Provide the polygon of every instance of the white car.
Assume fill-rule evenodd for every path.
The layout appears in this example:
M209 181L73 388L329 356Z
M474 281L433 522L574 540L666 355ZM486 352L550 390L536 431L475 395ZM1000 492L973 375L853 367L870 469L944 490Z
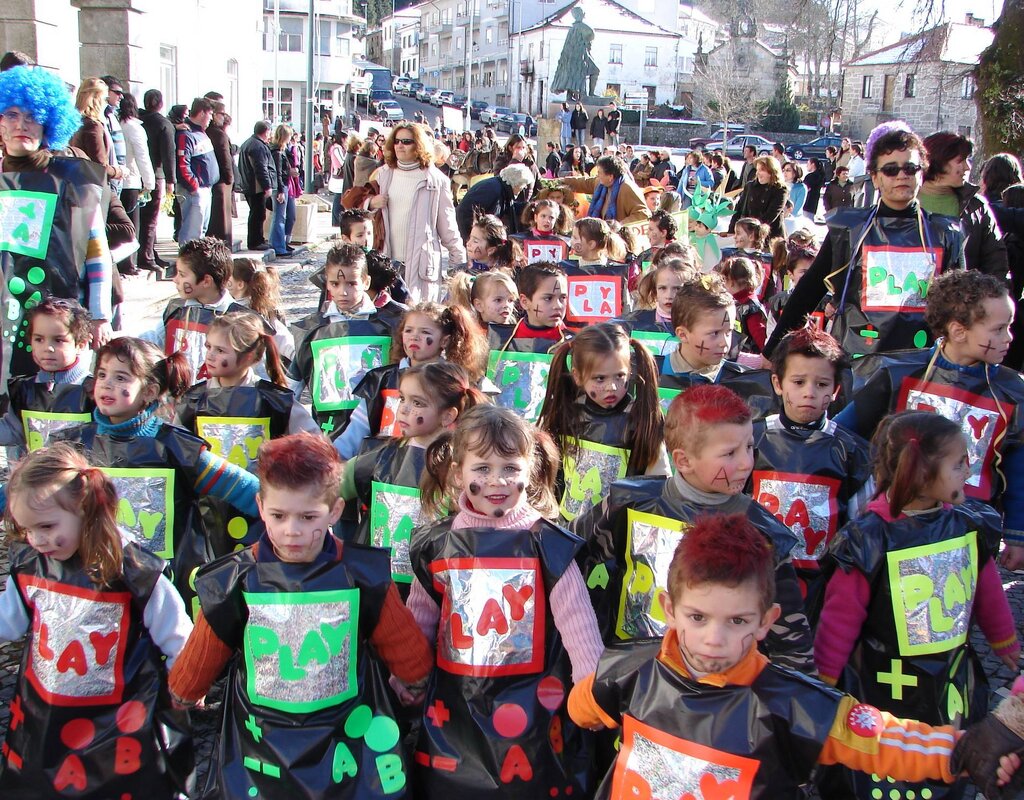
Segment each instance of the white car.
M441 106L447 105L451 106L455 106L455 96L453 91L442 91L438 93L436 105Z
M428 101L431 105L440 107L441 103L441 96L445 93L441 90L436 90L429 96Z
M512 113L512 108L488 105L487 108L481 110L479 116L480 123L486 125L494 125L498 117L505 116L511 117Z
M391 122L401 121L404 117L404 110L397 100L383 100L377 103L377 113L384 119Z

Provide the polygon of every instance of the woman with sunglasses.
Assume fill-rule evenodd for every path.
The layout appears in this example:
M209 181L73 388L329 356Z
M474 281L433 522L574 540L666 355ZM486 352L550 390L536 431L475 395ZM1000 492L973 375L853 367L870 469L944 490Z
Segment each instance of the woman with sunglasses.
M924 211L917 199L929 158L923 141L902 122L889 122L874 128L867 142L867 171L876 191L877 204L869 208L841 208L828 217L829 231L816 259L787 302L779 323L762 352L768 359L785 333L804 326L807 315L814 311L827 293L834 312L830 331L852 358L900 349L929 347L933 339L924 321L925 298L930 280L942 271L963 268L963 236L958 220Z
M443 293L442 248L447 251L450 270L466 264L467 256L458 227L448 178L434 164L434 142L426 127L403 120L392 129L384 146L384 165L375 171L370 182L378 193L369 201L370 209L381 211L374 228L382 224L384 236L383 253L404 264L404 277L413 303L425 301L439 301Z

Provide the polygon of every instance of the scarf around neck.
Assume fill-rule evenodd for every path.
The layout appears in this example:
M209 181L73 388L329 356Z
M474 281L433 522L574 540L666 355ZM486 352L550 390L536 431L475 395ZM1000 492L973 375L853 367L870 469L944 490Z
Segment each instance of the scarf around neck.
M620 188L623 182L623 178L617 178L610 188L610 194L607 207L602 214L601 210L604 206L606 192L609 192L604 185L600 183L597 184L593 195L588 215L594 217L613 220L617 219L617 200Z

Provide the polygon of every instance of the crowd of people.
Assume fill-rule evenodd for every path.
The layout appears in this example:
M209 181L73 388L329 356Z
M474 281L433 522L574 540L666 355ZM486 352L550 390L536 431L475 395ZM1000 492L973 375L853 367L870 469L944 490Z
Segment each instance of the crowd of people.
M1011 678L1019 672L1020 641L997 565L1024 568L1024 380L1013 344L1020 285L1021 162L1009 153L985 162L980 190L969 184L972 142L948 131L922 138L903 123L882 124L835 169L754 155L736 172L721 153L691 153L677 172L667 151L631 157L613 107L583 127L567 107L569 128L601 140L590 166L581 141L550 143L543 164L524 137L461 136L448 145L423 123L404 121L365 138L342 127L312 142L340 235L308 289L318 310L289 324L281 310L278 273L255 258L235 257L221 236L236 182L250 206L249 246L263 246L264 214L272 212L269 246L286 255L299 163L291 130L259 122L234 161L219 100L206 97L164 120L159 94L146 93L141 115L112 77L83 81L74 104L60 79L24 64L0 73L0 138L3 148L6 415L0 421L0 442L20 456L0 493L11 571L0 597L0 640L26 639L0 763L2 797L200 797L189 713L223 680L222 725L206 791L222 797L325 797L798 797L812 782L826 798L961 798L971 780L991 798L1011 795L1024 779L1024 680L989 714L990 688L969 634L975 623ZM146 208L172 187L179 203L175 293L156 327L136 337L114 334L118 247L149 228ZM844 169L871 183L828 209L828 235L786 221L813 216Z

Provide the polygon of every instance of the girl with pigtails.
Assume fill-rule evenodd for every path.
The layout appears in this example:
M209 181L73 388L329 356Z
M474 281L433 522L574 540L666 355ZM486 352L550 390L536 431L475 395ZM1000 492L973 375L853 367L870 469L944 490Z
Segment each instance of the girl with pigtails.
M669 475L668 457L663 442L663 416L659 405L657 370L652 356L644 345L630 338L622 326L614 323L603 323L584 329L576 338L561 344L555 352L538 426L552 435L562 449L560 514L564 520L571 521L597 503L614 481L627 476L648 474Z
M559 458L553 439L509 409L480 404L466 412L453 432L442 434L427 448L421 488L424 511L429 514L456 512L414 531L410 557L415 577L407 604L428 641L436 642L436 664L425 691L424 713L414 757L414 794L425 800L449 800L454 797L499 800L546 796L557 786L561 796L589 797L590 755L586 733L570 721L566 708L568 689L595 665L603 649L597 623L575 555L583 541L548 521L558 514L554 490Z

